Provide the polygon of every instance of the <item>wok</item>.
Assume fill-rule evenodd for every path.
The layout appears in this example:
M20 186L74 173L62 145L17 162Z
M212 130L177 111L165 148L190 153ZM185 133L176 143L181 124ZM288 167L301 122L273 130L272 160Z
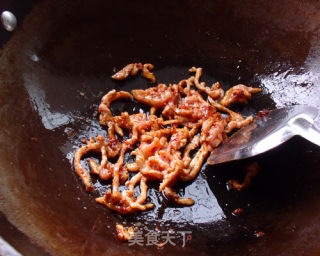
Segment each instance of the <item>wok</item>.
M82 138L94 137L101 133L106 134L105 129L99 126L95 113L102 95L112 89L130 90L134 88L147 88L151 84L140 77L123 82L112 82L109 75L130 62L149 62L155 65L155 74L159 82L169 83L187 77L190 65L204 67L204 80L209 82L220 81L225 90L238 83L261 87L264 93L256 95L249 105L236 109L245 115L264 109L296 104L307 104L320 107L319 66L319 52L320 4L315 1L284 0L280 1L121 1L26 1L16 4L11 1L3 1L2 8L12 10L18 17L19 27L12 35L2 32L3 49L0 61L0 208L3 214L0 235L26 255L173 255L179 253L192 255L320 255L320 149L300 138L291 139L287 144L254 159L215 166L206 166L192 183L179 185L179 193L195 198L196 204L191 207L180 207L173 204L157 192L157 184L151 184L149 195L156 206L153 210L126 216L121 216L94 202L94 198L105 191L108 184L95 180L96 191L89 195L72 168L72 157ZM163 247L131 245L117 241L114 228L117 223L140 226L141 230L145 228L172 232L187 231L191 233L183 248L181 239L175 240L176 246L167 244ZM261 171L247 191L241 192L229 191L226 186L227 180L244 177L243 167L255 160L261 165ZM122 101L112 106L116 114L128 108L135 112L144 106ZM245 210L241 216L233 216L232 211L239 207ZM262 231L266 234L260 238L254 235Z

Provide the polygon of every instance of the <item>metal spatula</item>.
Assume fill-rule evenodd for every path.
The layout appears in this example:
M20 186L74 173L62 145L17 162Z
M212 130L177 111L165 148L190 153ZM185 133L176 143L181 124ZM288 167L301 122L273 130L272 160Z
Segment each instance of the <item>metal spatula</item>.
M226 141L211 154L208 159L208 164L215 164L235 160L245 159L265 152L272 149L285 142L294 136L299 135L320 147L320 131L314 124L314 120L318 114L318 109L304 105L297 105L295 106L285 107L280 109L272 110L266 115L256 118L254 122L236 132L228 141Z

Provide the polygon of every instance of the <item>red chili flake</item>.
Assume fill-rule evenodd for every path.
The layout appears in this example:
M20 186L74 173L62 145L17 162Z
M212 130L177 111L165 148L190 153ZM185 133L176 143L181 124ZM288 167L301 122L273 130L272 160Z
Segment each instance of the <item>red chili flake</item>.
M255 232L254 236L255 234L255 237L259 238L264 236L266 234L262 231L257 231L259 232Z
M118 143L118 139L114 138L109 138L108 140L108 144L112 147L116 147Z
M270 112L270 110L265 109L263 110L262 110L258 112L258 116L262 118L262 117L266 117L267 118Z
M31 140L34 142L39 142L39 139L35 137L31 137Z
M245 211L241 208L238 208L236 209L231 213L236 216L241 214Z

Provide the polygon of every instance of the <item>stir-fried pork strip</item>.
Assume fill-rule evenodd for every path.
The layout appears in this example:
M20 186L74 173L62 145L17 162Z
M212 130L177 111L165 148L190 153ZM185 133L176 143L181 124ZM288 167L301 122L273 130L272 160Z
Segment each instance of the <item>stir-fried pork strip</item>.
M247 104L249 99L251 99L251 94L254 94L262 91L258 88L248 87L242 84L240 84L233 87L226 92L225 97L221 100L221 104L224 106L228 106L232 103L242 103Z
M113 79L118 80L123 80L129 76L135 76L141 70L144 77L148 79L154 83L156 82L156 79L153 73L151 72L150 71L155 67L151 64L133 63L131 64L129 64L126 66L121 70L112 76Z
M118 239L122 241L127 241L133 238L134 236L134 229L131 227L129 227L126 231L126 229L123 225L119 224L117 224L116 227L116 231Z
M97 152L101 154L100 164L96 163L93 159L89 159L91 173L99 176L103 180L112 180L112 188L106 192L104 196L95 199L96 201L119 213L124 214L151 209L154 204L146 203L149 180L156 180L160 182L159 191L163 191L166 196L178 204L185 205L191 205L195 202L190 198L181 198L173 187L179 181L191 181L196 177L209 153L219 146L231 131L245 126L253 120L251 116L246 118L226 107L232 102L245 103L251 98L251 94L260 91L260 89L239 85L232 88L225 95L219 83L215 83L211 88L206 86L204 82L200 82L203 69L193 67L189 71L196 74L178 83L168 85L162 84L143 90L132 90L132 96L129 92L112 90L103 97L99 106L100 118L100 124L108 127L108 135L106 139L99 135L96 140L92 139L77 151L74 158L74 165L76 172L81 178L88 191L93 191L93 186L89 175L81 165L81 158L89 152ZM127 112L123 112L118 116L113 116L110 109L111 102L122 98L134 99L151 107L150 114L140 113L131 115ZM154 67L150 64L133 63L128 65L111 78L121 80L130 75L136 75L141 69L144 76L153 81L151 70ZM131 155L135 156L135 161L130 163L124 163L124 157L127 150L132 150ZM252 171L242 185L233 181L233 185L239 189L246 186L246 181L250 182ZM140 194L136 197L133 189L140 184ZM123 129L129 131L129 138L123 139ZM120 194L119 186L125 183L126 188ZM117 161L113 164L108 160L117 157ZM161 118L154 114L161 110ZM228 117L224 117L219 111L226 113ZM134 174L129 180L129 172ZM206 94L207 100L200 93ZM119 228L119 232L124 234Z
M240 182L236 180L230 180L228 183L230 187L230 188L235 189L239 191L243 190L249 186L250 186L253 177L254 177L259 173L260 169L260 167L258 163L256 162L254 162L252 163L246 167L246 174L244 179L242 183L238 183Z
M224 92L221 86L218 82L213 85L212 88L206 86L204 82L201 82L199 81L201 76L202 76L202 68L197 68L193 67L188 71L193 72L195 72L195 80L194 78L195 85L198 89L199 91L204 92L209 96L214 99L218 99L223 97L224 96Z

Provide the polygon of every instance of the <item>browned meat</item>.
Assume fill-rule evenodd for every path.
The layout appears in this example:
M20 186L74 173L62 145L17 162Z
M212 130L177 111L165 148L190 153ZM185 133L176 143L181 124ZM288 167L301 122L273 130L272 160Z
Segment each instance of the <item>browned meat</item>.
M197 68L193 67L188 71L193 72L195 72L195 80L194 78L195 85L198 89L199 91L204 92L209 96L214 99L218 99L223 97L224 93L223 89L221 87L220 83L216 82L218 83L213 84L212 88L206 86L204 82L201 82L199 81L202 74L202 68Z
M159 84L155 87L144 90L132 90L134 99L151 107L150 114L141 113L129 115L126 111L117 116L113 116L110 109L111 103L115 100L123 98L131 99L132 95L128 92L112 90L103 97L99 106L100 118L100 124L108 126L108 135L106 140L100 135L95 139L91 139L75 153L74 164L76 172L80 176L88 191L93 191L89 173L81 166L81 157L90 152L97 152L101 154L100 164L96 163L93 159L89 159L91 173L99 176L103 180L112 180L112 188L106 192L104 196L96 198L97 202L122 214L126 214L151 209L154 204L146 203L149 180L159 180L159 191L163 191L166 196L181 205L191 205L195 202L190 198L181 198L175 191L174 186L179 181L191 181L196 177L209 153L214 151L232 130L240 128L252 121L252 117L245 118L241 115L230 110L224 106L233 93L238 102L246 102L258 89L239 85L228 91L221 104L214 101L222 98L224 93L219 83L215 83L212 88L205 86L205 82L200 82L202 68L191 68L189 72L195 72L195 75L176 84ZM144 76L153 81L153 74L149 71L154 67L150 64L133 63L128 65L112 77L116 79L123 79L130 75L136 75L138 71L142 70ZM256 172L249 166L249 171L242 185L233 180L232 183L236 189L244 189L250 182L251 178ZM119 238L126 240L130 239L130 234L122 226L118 225L117 230ZM134 149L131 153L135 158L134 162L124 164L124 155L130 149ZM134 196L134 190L136 186L140 186L140 192L139 196ZM130 137L125 139L123 129L129 131ZM208 101L204 99L200 93L207 93ZM128 180L128 171L136 174ZM162 117L155 116L158 110L162 112ZM227 113L229 117L223 117L219 111ZM116 162L111 163L109 159L117 157ZM125 189L119 190L120 184L125 184ZM190 157L191 151L196 151L194 157Z
M141 70L144 77L150 80L154 83L156 82L156 79L153 73L149 72L155 67L151 64L144 64L144 65L141 63L131 63L133 64L129 64L126 66L121 70L112 76L113 79L118 80L123 80L129 76L135 76Z
M129 227L127 231L122 224L117 224L116 227L116 231L118 239L122 241L127 241L133 238L134 236L134 231L132 227Z
M247 104L249 99L251 99L251 94L254 94L262 91L258 88L248 87L242 84L240 84L233 87L226 92L225 96L221 101L221 105L225 106L229 106L232 103L242 103Z
M254 162L248 166L246 175L242 183L240 185L239 181L235 180L231 180L228 182L230 187L239 191L246 189L251 183L253 177L257 175L260 169L260 167L258 163L256 162Z

